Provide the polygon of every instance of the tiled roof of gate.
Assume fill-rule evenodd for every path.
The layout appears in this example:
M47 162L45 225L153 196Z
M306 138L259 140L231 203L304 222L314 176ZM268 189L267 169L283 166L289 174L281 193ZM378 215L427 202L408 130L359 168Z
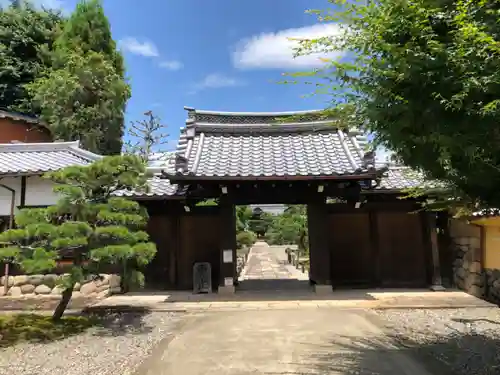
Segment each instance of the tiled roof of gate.
M185 128L181 129L181 134L176 153L175 170L178 175L215 178L222 177L257 177L318 176L334 176L362 174L372 167L364 160L365 154L363 150L367 142L366 136L359 132L346 132L336 128L333 121L322 118L321 111L265 113L246 113L202 111L187 107L188 115Z
M73 165L86 165L93 161L98 159L100 156L79 148L79 141L74 142L31 143L18 143L0 144L0 175L33 174L41 174L46 172L53 171Z
M408 167L404 166L390 166L386 172L382 176L380 183L376 188L378 190L392 191L420 187L429 189L440 188L444 186L443 184L436 181L432 181L426 180L423 174Z

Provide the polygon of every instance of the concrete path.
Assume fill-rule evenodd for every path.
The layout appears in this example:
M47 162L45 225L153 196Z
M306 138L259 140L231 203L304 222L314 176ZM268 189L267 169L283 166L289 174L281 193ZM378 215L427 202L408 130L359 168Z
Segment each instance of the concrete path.
M136 375L233 375L296 374L395 375L442 375L440 371L430 372L414 354L393 344L385 335L369 312L360 310L328 309L304 310L278 310L223 312L206 314L195 317L185 325L174 339L160 344L155 350L152 356L144 362Z
M264 242L257 242L250 251L247 262L240 275L239 280L240 284L238 290L303 290L309 288L309 279L307 273L303 273L290 264L287 264L286 247L280 246L270 246Z

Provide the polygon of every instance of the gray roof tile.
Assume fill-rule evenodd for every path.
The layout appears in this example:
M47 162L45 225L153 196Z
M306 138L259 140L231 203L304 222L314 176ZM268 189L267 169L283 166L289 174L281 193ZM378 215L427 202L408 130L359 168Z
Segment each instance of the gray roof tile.
M382 177L380 184L376 189L381 190L399 190L418 187L429 188L437 188L445 186L441 183L426 180L423 174L404 166L394 167L389 167Z
M176 154L178 159L174 167L177 173L201 177L270 177L351 175L369 171L363 160L364 153L362 147L366 145L366 138L359 132L347 133L336 128L331 121L321 118L319 111L275 113L240 113L200 111L188 108L188 118L185 128L181 129L181 135Z
M100 156L89 152L79 148L78 142L55 142L51 143L22 143L0 144L0 175L31 174L41 174L46 172L58 170L65 167L73 165L86 165L100 157Z
M146 198L163 197L167 196L170 197L177 196L182 197L187 189L186 187L182 188L175 184L173 184L167 179L162 178L158 175L148 179L149 191L122 191L116 192L117 196L129 197L140 198Z

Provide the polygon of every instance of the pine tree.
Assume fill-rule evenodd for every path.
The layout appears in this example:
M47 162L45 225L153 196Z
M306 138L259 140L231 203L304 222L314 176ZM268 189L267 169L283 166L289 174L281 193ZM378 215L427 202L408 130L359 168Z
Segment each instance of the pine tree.
M45 208L22 209L16 216L17 228L9 230L0 234L0 242L7 243L6 247L0 248L0 259L14 260L28 273L37 273L51 270L62 257L72 259L69 274L60 281L63 291L61 300L53 315L54 320L60 319L69 303L75 283L94 277L111 265L118 265L122 270L122 277L126 278L151 261L157 251L154 243L148 242L149 237L147 233L141 230L147 223L147 212L136 202L115 196L116 191L145 189L147 176L144 164L139 157L131 155L105 157L88 166L69 167L45 176L57 184L54 190L61 196L56 205Z

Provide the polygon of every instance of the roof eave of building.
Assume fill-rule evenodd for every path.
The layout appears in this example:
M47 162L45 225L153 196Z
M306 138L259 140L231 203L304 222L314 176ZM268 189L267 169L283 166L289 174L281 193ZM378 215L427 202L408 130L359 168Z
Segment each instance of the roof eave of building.
M371 171L369 172L363 172L351 174L337 175L311 175L267 176L206 176L171 174L172 173L163 172L162 177L168 179L173 183L180 182L209 182L219 181L223 182L240 181L307 181L311 180L316 181L326 180L330 181L334 180L338 181L347 180L359 180L372 179L378 176L379 172L377 171Z

